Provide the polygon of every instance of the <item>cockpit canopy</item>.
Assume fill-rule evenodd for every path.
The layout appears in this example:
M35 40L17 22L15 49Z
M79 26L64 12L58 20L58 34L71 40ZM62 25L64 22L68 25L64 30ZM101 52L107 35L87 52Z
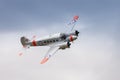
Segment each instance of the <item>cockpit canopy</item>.
M65 33L61 33L60 36L61 39L65 40L67 36Z

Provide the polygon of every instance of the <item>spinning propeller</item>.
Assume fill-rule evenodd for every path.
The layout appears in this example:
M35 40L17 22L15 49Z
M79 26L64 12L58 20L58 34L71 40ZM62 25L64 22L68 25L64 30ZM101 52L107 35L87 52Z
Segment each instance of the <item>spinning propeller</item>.
M75 34L77 37L80 32L77 30L75 30Z

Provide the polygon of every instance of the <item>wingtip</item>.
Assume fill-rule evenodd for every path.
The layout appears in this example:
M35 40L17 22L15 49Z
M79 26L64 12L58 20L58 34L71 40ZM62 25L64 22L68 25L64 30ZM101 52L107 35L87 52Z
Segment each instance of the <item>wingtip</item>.
M19 53L19 56L22 56L23 54L24 53Z
M40 63L41 64L47 63L46 62L50 59L45 57Z

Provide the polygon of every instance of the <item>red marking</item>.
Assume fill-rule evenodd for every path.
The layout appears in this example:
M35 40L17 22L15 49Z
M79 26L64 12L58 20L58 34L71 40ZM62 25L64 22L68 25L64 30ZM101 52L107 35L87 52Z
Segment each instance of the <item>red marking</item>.
M78 20L79 16L74 16L73 20L74 18L74 20Z
M24 45L23 44L23 48L26 48L28 46Z
M45 57L41 62L41 64L43 64L48 61L49 58L47 58Z
M73 41L73 38L71 34L70 39L70 41Z
M32 38L33 41L36 37L35 34Z
M34 38L36 38L35 34L33 37Z
M33 46L37 46L37 44L35 40L32 41Z
M23 54L24 53L19 53L19 56L22 56Z

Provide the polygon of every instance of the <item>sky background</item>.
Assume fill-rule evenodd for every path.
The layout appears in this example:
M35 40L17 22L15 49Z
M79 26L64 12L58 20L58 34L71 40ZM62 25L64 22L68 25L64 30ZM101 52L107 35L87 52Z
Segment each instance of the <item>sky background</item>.
M0 0L0 46L1 44L0 53L0 80L57 80L120 80L120 0ZM46 64L42 65L40 63L41 60L49 48L50 47L39 47L31 48L25 51L22 48L20 41L20 36L25 36L31 39L35 34L39 38L45 35L52 34L59 32L64 32L69 31L70 27L67 27L67 25L71 20L74 15L79 15L80 18L75 28L76 29L81 32L78 40L77 40L72 44L70 49L58 51L56 55L47 62ZM21 52L24 52L24 55L20 57L17 55Z

